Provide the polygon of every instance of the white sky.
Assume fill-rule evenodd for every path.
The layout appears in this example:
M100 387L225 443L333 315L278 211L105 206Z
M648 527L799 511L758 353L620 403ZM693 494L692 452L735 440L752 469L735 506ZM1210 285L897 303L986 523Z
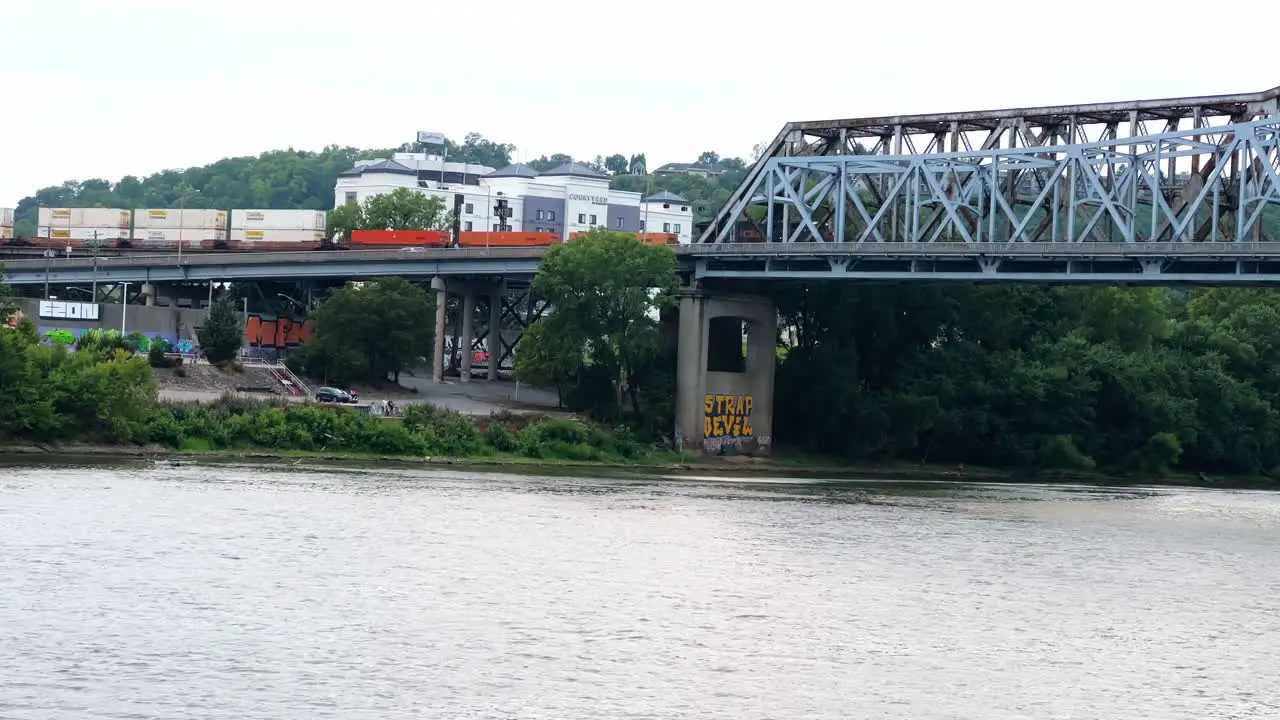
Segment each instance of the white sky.
M9 207L38 188L68 180L145 174L279 148L318 149L328 144L386 148L412 139L415 130L441 131L458 141L468 130L518 145L520 159L564 151L578 157L645 151L651 168L668 161L691 161L703 150L747 157L755 143L771 139L786 121L1257 91L1280 84L1280 68L1266 30L1280 18L1277 0L1237 0L1208 15L1185 10L1164 22L1155 3L1130 0L1078 0L1064 5L1008 0L866 5L839 0L647 0L643 2L460 0L42 0L0 0L0 206Z

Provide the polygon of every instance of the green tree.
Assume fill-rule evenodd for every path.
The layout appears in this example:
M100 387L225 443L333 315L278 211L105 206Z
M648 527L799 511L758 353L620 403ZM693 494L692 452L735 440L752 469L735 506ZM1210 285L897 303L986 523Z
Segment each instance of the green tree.
M207 359L214 364L220 364L233 360L242 346L244 338L244 329L241 318L230 295L224 294L216 298L209 310L204 326L198 329L198 337L202 351Z
M634 409L641 412L638 369L649 363L658 352L661 344L656 317L660 308L670 303L670 294L678 285L674 252L668 247L647 245L632 236L596 228L574 241L548 249L534 281L534 289L549 301L557 318L552 326L560 331L547 333L568 346L563 352L587 358L582 369L606 380L616 407L625 387Z
M438 197L430 196L405 188L399 188L390 193L378 195L368 198L362 206L364 218L364 229L401 230L419 230L442 229L447 225L447 215L443 201Z
M604 166L609 172L616 175L621 174L627 174L629 167L628 159L623 154L614 154L604 159Z
M575 336L576 329L568 321L568 316L554 313L549 316L534 322L521 337L515 358L514 369L516 377L535 386L556 388L560 408L565 407L565 391L585 363L584 342Z
M401 371L414 366L433 351L434 325L430 320L434 315L435 302L431 293L401 278L384 278L342 288L332 293L312 314L312 337L305 352L306 371L315 374L318 370L326 375L350 379L364 378L374 382L384 382L390 374L397 383Z
M529 161L528 165L539 172L544 172L564 164L569 163L574 161L573 157L567 154L557 153L549 157L544 155L537 159Z
M327 228L328 239L332 241L344 240L349 241L354 230L366 229L367 223L364 208L361 204L352 202L338 206L328 213Z
M3 281L3 263L0 263L0 326L5 325L9 319L18 309L17 303L13 299L12 292L8 284Z

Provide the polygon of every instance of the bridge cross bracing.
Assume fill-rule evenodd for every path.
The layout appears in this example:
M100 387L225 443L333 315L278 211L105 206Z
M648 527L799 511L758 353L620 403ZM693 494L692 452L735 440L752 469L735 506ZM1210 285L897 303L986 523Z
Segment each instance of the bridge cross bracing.
M1277 175L1278 88L1255 94L930 115L793 123L784 127L701 237L699 243L957 243L995 245L1030 243L1264 242L1280 234L1280 179Z

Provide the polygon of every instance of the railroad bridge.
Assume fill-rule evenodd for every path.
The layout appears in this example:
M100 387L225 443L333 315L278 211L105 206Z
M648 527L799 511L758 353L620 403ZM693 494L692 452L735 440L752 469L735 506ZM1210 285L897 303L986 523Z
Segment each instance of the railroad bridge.
M676 437L686 448L716 450L730 446L767 453L770 444L775 311L767 299L724 293L733 280L820 279L911 281L1014 281L1127 284L1275 284L1280 280L1280 97L1280 87L1258 93L1113 103L789 123L780 131L694 244L677 250L686 285L680 299ZM531 297L514 327L502 320L518 312L504 298L510 292L525 292L540 260L540 249L475 249L282 253L19 260L6 264L5 277L13 284L181 283L241 280L374 277L384 275L431 277L441 300L460 295L463 348L497 325L508 358L507 327L521 328L539 312ZM437 378L444 363L440 332L435 361ZM476 333L472 314L489 319Z

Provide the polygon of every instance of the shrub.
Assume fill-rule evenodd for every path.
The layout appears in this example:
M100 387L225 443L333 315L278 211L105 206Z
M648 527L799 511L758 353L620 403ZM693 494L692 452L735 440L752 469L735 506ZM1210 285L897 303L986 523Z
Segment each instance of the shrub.
M1079 450L1071 436L1065 435L1057 435L1047 438L1041 446L1037 456L1037 466L1041 469L1050 469L1076 471L1090 471L1094 469L1095 465L1094 461Z
M491 419L486 430L485 439L492 448L499 452L504 452L508 453L515 452L520 448L517 436L509 430L505 424Z

